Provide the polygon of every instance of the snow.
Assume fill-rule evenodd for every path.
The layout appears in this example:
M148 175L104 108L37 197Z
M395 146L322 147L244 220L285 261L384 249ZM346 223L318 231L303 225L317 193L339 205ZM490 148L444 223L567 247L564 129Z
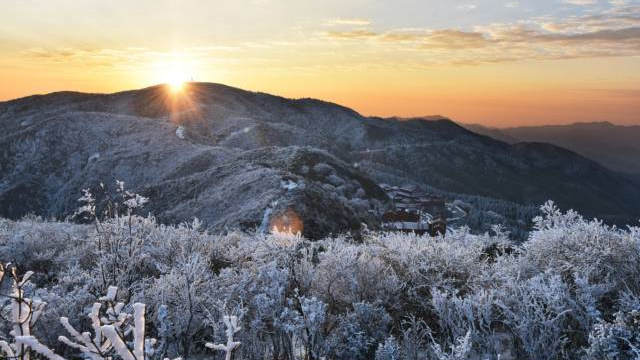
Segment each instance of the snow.
M140 303L136 303L133 305L134 311L134 331L133 329L134 337L133 354L136 359L144 359L144 349L145 343L144 339L145 335L145 304Z
M617 229L583 217L572 211L564 213L548 202L534 220L529 241L515 245L498 227L490 234L471 235L468 229L454 229L442 240L408 234L367 232L364 242L340 235L318 241L261 234L207 234L197 222L175 226L160 225L152 218L130 217L131 223L120 218L103 220L100 234L91 226L26 219L15 222L0 219L0 255L33 268L42 261L56 265L48 269L55 280L36 290L39 299L48 300L51 307L37 326L53 333L59 324L49 315L66 314L88 307L89 322L73 328L78 319L59 318L69 337L59 336L60 344L32 336L35 317L14 314L30 303L36 313L42 314L45 302L25 299L35 286L1 265L0 276L11 276L11 283L1 289L4 297L14 295L7 327L18 326L0 342L0 356L26 360L25 352L19 353L21 343L40 354L38 358L61 360L52 350L61 346L71 358L104 360L98 352L125 360L157 359L181 354L190 359L204 358L209 349L225 353L224 358L275 358L273 340L292 344L290 360L307 358L354 359L399 359L408 348L423 357L436 360L501 358L508 359L515 353L524 358L550 360L562 358L565 353L579 354L586 360L602 359L607 352L614 358L632 359L640 344L640 290L639 286L640 228ZM99 269L110 264L112 253L86 260L86 254L98 254L97 241L70 242L68 238L93 240L101 234L100 240L134 241L118 248L122 274L113 281L123 288L109 287L99 303L91 303L97 295L89 291L103 285ZM78 261L95 261L89 270L77 266ZM127 295L131 302L115 303L117 295ZM581 339L577 344L567 340L567 332ZM225 265L213 271L211 259ZM96 335L78 330L92 328ZM159 341L145 336L157 333ZM414 318L428 311L428 318ZM39 252L46 245L50 253ZM154 255L144 259L145 251Z
M235 316L224 316L223 319L226 329L225 333L227 337L227 344L220 344L206 343L205 346L212 349L226 352L225 353L225 360L231 360L232 354L233 352L241 343L233 340L234 334L240 331L242 329L238 324L238 318Z
M23 345L44 356L50 360L65 360L64 358L56 354L50 349L44 345L39 342L34 336L16 336L16 344Z
M109 286L107 292L108 293L104 296L99 298L99 300L104 301L115 301L115 300L117 293L118 288L115 286Z
M2 350L9 358L13 358L15 357L15 353L13 348L5 341L4 340L0 340L0 350Z
M230 133L227 137L227 139L231 139L240 135L246 134L250 132L253 128L254 127L245 127L241 129Z
M334 186L338 187L344 184L346 182L342 178L336 175L332 174L325 179Z
M175 132L176 136L180 139L185 139L185 130L184 126L181 125L177 127Z
M290 191L295 189L298 188L298 183L295 182L295 181L288 179L286 180L281 180L281 186L282 188L287 190Z
M326 163L319 163L313 166L313 171L318 174L325 176L327 176L331 174L335 171L333 167L330 165Z
M137 360L134 356L129 350L127 346L123 341L121 337L118 333L116 329L113 325L102 325L102 331L105 336L111 343L116 353L124 360Z
M34 273L33 271L27 271L23 276L20 282L19 281L17 286L21 288L22 287L26 284Z
M267 233L269 231L269 227L271 214L273 211L273 206L277 205L277 202L274 202L264 210L264 211L261 223L259 228L259 232L263 234Z

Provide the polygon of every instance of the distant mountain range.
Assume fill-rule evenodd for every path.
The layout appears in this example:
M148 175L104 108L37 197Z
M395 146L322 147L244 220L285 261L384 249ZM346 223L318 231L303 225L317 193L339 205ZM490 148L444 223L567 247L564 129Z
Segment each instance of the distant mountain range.
M617 223L635 221L640 215L640 186L628 178L578 154L550 144L520 143L514 145L472 132L445 118L416 118L408 119L365 117L348 108L314 99L290 99L208 83L190 83L181 94L172 95L164 85L112 94L91 94L63 92L28 97L0 103L0 216L15 218L30 213L61 217L74 212L82 188L96 188L100 182L125 181L128 187L152 198L148 208L162 221L176 222L198 217L212 230L266 228L282 217L299 216L304 222L303 234L314 239L330 233L359 230L363 222L375 228L380 213L389 207L389 200L378 184L415 185L450 197L476 195L510 203L538 205L551 198L564 208L574 208L589 216L597 216Z
M571 150L588 158L592 159L613 170L627 173L640 174L640 126L625 126L617 125L607 122L597 122L593 123L578 123L567 125L556 125L504 128L491 128L476 124L462 125L474 132L485 135L513 144L520 142L541 142L553 144Z

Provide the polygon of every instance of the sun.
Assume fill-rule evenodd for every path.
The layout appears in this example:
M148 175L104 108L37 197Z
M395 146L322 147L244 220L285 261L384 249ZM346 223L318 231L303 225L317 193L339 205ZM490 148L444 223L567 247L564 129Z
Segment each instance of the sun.
M167 81L167 85L168 85L170 90L172 93L176 93L182 91L184 87L185 81L180 79L181 78L176 78Z
M167 85L169 90L173 93L178 93L184 90L186 84L193 75L193 67L191 63L183 59L173 59L172 61L155 63L154 69L156 81Z
M169 68L167 73L165 75L165 82L169 87L170 91L174 93L182 91L186 82L188 81L188 75L183 67L172 66L174 67Z

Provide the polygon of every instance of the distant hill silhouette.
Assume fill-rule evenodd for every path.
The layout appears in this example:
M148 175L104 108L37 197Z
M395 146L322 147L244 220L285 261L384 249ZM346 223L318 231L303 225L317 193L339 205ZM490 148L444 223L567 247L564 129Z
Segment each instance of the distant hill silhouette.
M503 128L497 129L474 124L464 126L473 131L503 141L513 144L519 142L545 142L566 148L594 160L611 169L622 172L640 174L640 126L627 126L615 125L608 122L596 122L592 123L577 123L569 125L558 125Z

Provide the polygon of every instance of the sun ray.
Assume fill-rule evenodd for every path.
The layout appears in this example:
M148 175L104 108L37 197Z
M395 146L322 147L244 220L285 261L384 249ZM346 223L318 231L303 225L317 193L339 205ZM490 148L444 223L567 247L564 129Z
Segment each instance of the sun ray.
M182 80L176 79L172 79L167 82L167 85L169 85L169 89L170 89L172 93L176 93L182 91L184 87L185 82Z
M183 56L176 56L171 57L170 61L165 61L159 62L154 65L154 77L157 82L166 84L172 93L177 93L183 91L186 83L193 78L193 63Z

